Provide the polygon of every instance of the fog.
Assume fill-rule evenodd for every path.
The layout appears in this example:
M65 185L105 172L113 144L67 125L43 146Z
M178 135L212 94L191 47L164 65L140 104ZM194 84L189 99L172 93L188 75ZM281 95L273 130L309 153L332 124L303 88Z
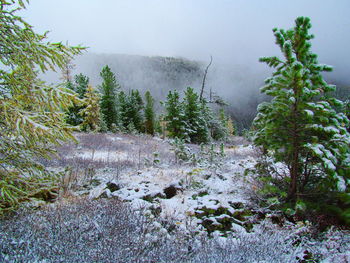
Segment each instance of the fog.
M256 92L270 73L266 65L258 62L260 56L280 55L272 33L274 27L287 29L293 27L295 18L299 16L310 16L313 26L311 31L316 37L312 42L314 51L319 57L319 62L334 66L334 73L327 73L326 78L333 83L350 86L350 78L348 72L350 62L349 41L350 15L350 0L271 0L267 1L257 0L144 0L106 0L102 1L92 0L32 0L26 10L21 13L37 32L50 31L49 40L67 42L71 45L80 44L87 47L90 54L103 54L104 60L99 59L99 68L104 62L113 64L111 54L126 54L148 56L161 56L180 57L199 61L203 70L212 54L214 61L208 75L207 89L212 88L231 103L244 105L249 103L250 92ZM152 81L148 78L155 75L151 68L144 65L143 71L130 69L130 76L124 77L119 75L129 73L115 62L113 68L127 87L131 83L137 88L147 83L148 88L153 85L158 90L168 84L160 82L161 77ZM91 59L80 59L77 63L77 70L87 74L97 86L99 70ZM198 89L201 84L201 77L188 82L178 82L184 85L192 85ZM126 79L133 80L128 83Z
M23 14L28 22L32 24L38 32L51 31L49 38L54 41L67 41L71 44L81 44L89 47L89 52L102 53L115 53L145 55L178 56L199 60L209 60L210 55L214 56L214 61L219 62L250 65L254 67L264 67L257 62L259 56L273 55L277 53L271 29L274 27L289 28L294 25L294 19L298 16L310 16L313 25L312 32L317 36L313 43L313 49L319 56L320 62L334 65L337 73L345 78L350 59L349 44L350 12L350 1L346 0L271 0L267 1L255 0L151 0L106 0L102 1L92 0L32 0L27 9Z

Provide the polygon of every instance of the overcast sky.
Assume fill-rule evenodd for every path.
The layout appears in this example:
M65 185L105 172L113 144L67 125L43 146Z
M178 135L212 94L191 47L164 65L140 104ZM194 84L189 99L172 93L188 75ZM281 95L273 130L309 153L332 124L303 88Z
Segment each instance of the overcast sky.
M310 16L313 25L312 32L317 37L313 41L313 50L319 54L320 62L333 65L345 75L350 63L349 41L350 23L350 0L31 0L30 4L23 14L27 21L34 26L37 32L52 31L49 35L51 41L69 41L69 44L80 44L90 47L89 51L100 53L117 53L147 55L178 56L193 59L208 60L210 53L216 60L241 64L258 64L258 57L279 54L275 46L272 31L272 27L287 28L292 27L297 16Z

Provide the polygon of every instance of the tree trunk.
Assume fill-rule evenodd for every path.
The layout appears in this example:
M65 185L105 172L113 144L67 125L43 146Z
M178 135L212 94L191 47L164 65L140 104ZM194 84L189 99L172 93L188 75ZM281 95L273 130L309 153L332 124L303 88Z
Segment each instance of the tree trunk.
M291 180L289 187L288 195L287 199L293 201L297 200L296 199L297 189L297 182L299 169L298 154L297 149L295 149L293 154L293 158L291 168L290 174Z

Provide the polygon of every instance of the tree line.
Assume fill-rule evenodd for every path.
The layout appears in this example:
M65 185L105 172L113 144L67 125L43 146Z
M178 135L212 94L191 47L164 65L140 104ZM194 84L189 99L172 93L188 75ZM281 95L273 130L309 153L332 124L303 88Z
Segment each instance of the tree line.
M69 124L76 127L83 131L144 133L154 135L157 133L172 138L177 138L194 143L207 143L212 140L225 140L229 135L233 135L234 131L234 127L232 119L226 116L223 107L218 113L214 113L204 98L200 99L198 95L193 88L189 87L185 91L182 101L177 90L169 91L166 101L160 103L164 106L164 111L157 115L154 108L155 101L149 90L142 96L138 90L123 91L110 67L106 66L99 72L103 82L95 90L89 83L89 78L81 74L76 75L73 80L67 77L65 87L75 92L80 100L79 102L73 101L66 114L65 120Z

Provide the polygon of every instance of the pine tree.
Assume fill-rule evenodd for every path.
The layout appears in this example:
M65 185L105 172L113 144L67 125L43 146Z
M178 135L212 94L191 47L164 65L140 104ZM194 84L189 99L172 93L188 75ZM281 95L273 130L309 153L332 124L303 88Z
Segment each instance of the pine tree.
M203 113L203 107L205 107L199 100L198 94L189 86L185 92L185 96L183 101L184 113L184 117L186 124L186 130L191 142L196 143L205 143L209 141L209 135L207 122L205 117Z
M181 104L179 94L175 89L172 93L170 90L167 96L167 99L164 103L166 112L164 118L166 122L166 129L168 133L168 136L172 138L187 138L186 129L186 123L184 119L184 111L182 103Z
M154 100L149 91L146 91L145 95L145 99L146 103L144 112L145 118L145 132L149 134L154 135L155 131L155 121L154 104Z
M117 94L120 88L119 84L117 83L115 75L107 65L101 71L100 75L103 81L100 87L101 95L102 93L100 108L101 106L101 111L103 119L109 131L112 129L112 124L117 125L118 116L117 115Z
M128 124L129 126L130 121L128 111L129 113L129 107L128 98L124 91L120 91L118 94L118 106L119 124L120 128L124 131L128 130L127 129Z
M63 69L67 57L71 58L81 52L82 47L69 47L59 43L45 42L46 34L40 35L34 32L32 26L25 22L19 15L19 11L25 8L24 1L0 1L0 22L1 26L0 43L1 48L0 57L1 62L0 79L0 152L1 159L0 164L0 213L18 205L20 201L27 200L41 191L50 191L56 187L55 175L38 162L38 158L49 158L54 151L53 145L57 145L66 140L73 137L70 130L65 123L63 111L76 96L68 89L49 86L37 78L39 69L42 73L56 67Z
M129 98L129 110L130 118L133 124L135 129L139 132L144 132L143 119L142 111L144 106L144 104L141 96L138 90L132 90L130 95Z
M335 87L327 84L320 73L332 70L330 66L319 64L317 60L317 55L312 53L310 40L314 37L308 33L311 26L310 19L306 17L298 17L294 28L286 31L281 29L273 29L277 44L283 53L284 59L276 57L264 57L259 60L266 63L275 70L271 78L266 80L266 84L260 91L272 97L271 102L265 102L259 105L258 114L254 121L256 132L254 141L255 145L263 147L273 156L276 161L286 164L289 171L289 177L288 200L295 200L306 191L310 194L317 188L325 187L328 191L337 190L337 185L344 185L349 189L350 176L349 163L349 150L350 138L346 128L349 122L345 115L334 110L334 106L340 106L341 102L329 96L324 96L333 91Z
M66 113L66 117L65 118L67 123L74 126L78 126L82 124L83 120L83 115L82 117L81 113L84 108L83 102L79 101L72 101L72 105L71 105ZM84 99L85 95L89 82L89 78L86 76L80 73L80 74L74 76L74 83L72 83L69 79L66 83L66 87L77 93L77 94L80 99Z
M225 114L224 109L220 109L219 112L219 116L213 116L213 114L210 115L210 119L208 121L208 126L211 133L211 137L215 140L225 140L229 134L229 131L227 125L227 119Z
M85 94L87 91L89 83L89 78L81 73L74 77L75 83L74 90L78 95L80 99L83 99L85 96Z
M144 132L142 111L143 107L143 101L141 96L138 90L132 90L128 96L122 90L119 94L118 99L118 112L120 121L120 125L123 130L133 132L137 131L138 132Z
M100 119L101 121L100 112L100 97L97 91L90 85L88 85L85 95L84 104L84 108L81 110L80 115L83 116L82 129L86 131L99 131L100 129Z

